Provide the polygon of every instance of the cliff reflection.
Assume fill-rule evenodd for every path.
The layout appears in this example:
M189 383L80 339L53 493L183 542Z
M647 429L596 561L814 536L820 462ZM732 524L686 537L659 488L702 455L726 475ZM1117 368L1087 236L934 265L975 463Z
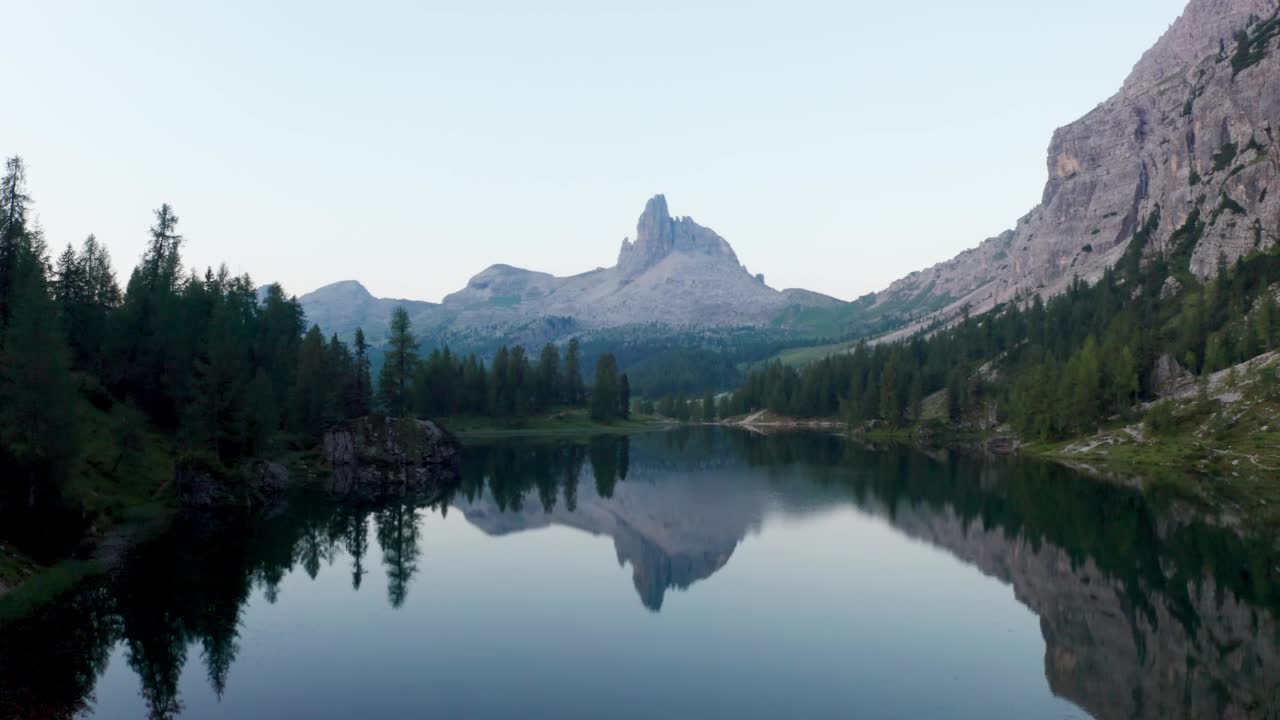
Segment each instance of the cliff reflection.
M1100 718L1280 718L1280 561L1272 537L1248 537L1205 521L1181 498L1095 482L1055 466L1015 460L976 462L944 452L931 455L902 449L861 447L832 436L812 433L765 437L700 428L620 439L600 439L589 447L595 492L580 490L576 508L557 508L537 479L560 469L570 478L581 469L581 446L512 442L469 448L464 463L464 497L457 502L468 521L495 537L554 524L612 537L619 562L630 564L637 593L647 609L659 611L667 590L684 589L723 568L739 543L771 514L803 514L850 502L868 513L883 517L900 532L943 548L986 574L1012 585L1016 598L1039 615L1046 645L1045 670L1051 689ZM625 454L632 473L619 479L613 459ZM542 507L530 509L523 498L537 487Z
M363 593L369 563L382 563L388 605L400 608L417 589L418 565L434 514L455 511L488 535L503 537L553 524L611 538L619 564L628 565L642 606L660 612L669 591L687 589L725 567L743 539L777 515L799 516L851 504L890 523L899 532L945 549L982 572L1011 585L1017 599L1038 614L1045 643L1045 673L1052 690L1100 718L1275 717L1280 703L1280 580L1273 538L1250 538L1203 521L1180 499L1091 482L1059 468L1017 461L976 462L942 453L863 448L821 433L763 437L697 427L674 432L567 442L503 441L465 448L461 485L454 496L430 507L410 500L354 508L303 495L260 517L194 514L182 518L163 536L136 546L118 571L29 620L0 628L0 717L48 718L76 716L92 706L94 686L117 647L136 676L149 713L154 718L175 717L183 709L179 678L198 655L211 689L220 696L232 686L246 608L255 594L277 603L284 578L297 569L314 580L335 565Z

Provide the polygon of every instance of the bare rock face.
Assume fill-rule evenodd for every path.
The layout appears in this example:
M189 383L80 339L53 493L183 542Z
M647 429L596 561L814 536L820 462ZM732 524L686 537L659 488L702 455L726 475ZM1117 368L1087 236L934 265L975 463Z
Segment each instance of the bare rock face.
M369 497L437 492L457 482L460 459L460 445L454 437L433 421L370 416L347 421L327 430L323 440L323 455L333 470L327 489L336 494Z
M911 332L938 319L956 317L966 304L976 313L1032 292L1048 297L1064 290L1075 277L1092 282L1124 255L1136 234L1145 239L1141 252L1146 259L1161 255L1204 279L1216 273L1221 256L1229 263L1245 254L1273 246L1280 237L1280 153L1275 132L1280 123L1280 19L1277 0L1192 0L1183 14L1138 64L1120 91L1084 117L1054 133L1048 152L1048 177L1041 204L1004 233L948 261L897 281L876 297L877 304L904 303L920 306L945 300L945 306L903 332Z
M665 197L659 194L649 200L638 222L635 242L624 239L617 262L617 269L624 277L631 278L656 265L673 252L680 252L703 256L729 264L731 268L738 269L739 263L735 253L727 242L713 231L697 224L689 216L675 219L670 216Z
M288 490L290 480L288 470L278 463L261 460L250 460L235 470L229 471L199 459L188 458L177 463L174 475L175 489L181 503L187 507L207 508L222 507L254 507Z
M1180 393L1189 385L1194 383L1194 376L1169 355L1165 354L1159 357L1154 368L1152 378L1153 391L1156 397L1164 398Z

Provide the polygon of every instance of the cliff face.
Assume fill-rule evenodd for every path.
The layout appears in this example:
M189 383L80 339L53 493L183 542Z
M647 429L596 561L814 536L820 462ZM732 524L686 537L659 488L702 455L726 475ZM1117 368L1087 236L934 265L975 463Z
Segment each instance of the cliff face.
M665 197L659 194L649 200L637 224L636 242L624 239L615 269L625 278L633 278L658 264L674 251L707 258L714 262L725 264L732 270L739 270L739 263L735 253L727 242L713 231L697 224L690 217L672 218L669 214Z
M1077 277L1092 281L1122 256L1136 233L1151 218L1154 231L1142 251L1148 258L1159 253L1203 279L1215 272L1221 254L1230 262L1244 254L1272 247L1280 236L1280 150L1273 133L1280 122L1280 18L1277 0L1192 0L1182 15L1138 63L1120 91L1084 117L1054 133L1048 152L1048 177L1041 204L1017 222L1015 227L948 261L899 280L877 296L876 305L895 304L922 307L944 299L945 306L896 336L910 332L935 319L954 317L966 304L978 313L1025 294L1054 295Z

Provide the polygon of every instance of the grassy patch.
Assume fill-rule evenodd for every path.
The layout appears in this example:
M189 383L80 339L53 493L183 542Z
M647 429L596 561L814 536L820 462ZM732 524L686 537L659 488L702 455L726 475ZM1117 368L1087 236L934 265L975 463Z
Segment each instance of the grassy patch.
M1064 442L1028 445L1022 449L1028 454L1137 479L1148 489L1173 490L1226 517L1237 519L1246 528L1266 532L1280 539L1280 394L1262 382L1260 372L1248 379L1242 377L1235 389L1243 396L1237 402L1197 401L1165 402L1153 407L1137 437L1120 425L1108 427L1091 437Z
M89 560L66 560L49 567L35 571L21 580L21 584L0 598L0 624L27 616L37 609L60 597L75 588L86 579L102 572L103 568L100 563ZM0 565L5 561L0 558Z
M437 419L440 424L461 437L523 436L530 435L630 433L640 431L670 428L670 423L659 421L653 418L634 416L629 420L621 420L609 423L602 423L591 419L586 409L569 409L535 417L499 419L482 416L456 416Z
M176 454L169 440L145 427L126 407L118 405L110 414L91 408L86 411L86 442L78 471L71 481L68 492L81 504L95 526L104 527L120 523L149 521L161 517L177 504L170 482L173 476L173 459Z

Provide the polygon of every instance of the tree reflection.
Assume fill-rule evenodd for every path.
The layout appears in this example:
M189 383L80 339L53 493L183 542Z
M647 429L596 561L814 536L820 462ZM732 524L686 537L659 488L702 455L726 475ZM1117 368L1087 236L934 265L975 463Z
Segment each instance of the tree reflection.
M1013 586L1016 596L1039 614L1046 645L1045 671L1053 690L1101 717L1264 717L1280 676L1280 590L1273 539L1250 537L1195 518L1177 496L1088 481L1055 466L1011 460L974 462L952 455L860 446L820 433L765 437L708 429L645 436L597 438L586 442L502 442L465 449L459 497L470 503L492 498L510 528L520 512L533 523L570 523L585 516L606 519L604 527L633 567L634 583L644 605L657 612L668 589L687 586L723 568L736 542L753 530L754 506L717 514L714 504L733 502L694 474L711 469L730 474L726 488L753 480L769 489L761 497L786 504L850 503L887 519L900 532L936 545ZM361 589L372 521L387 580L387 600L394 608L404 605L421 560L423 505L411 498L358 507L301 495L265 516L185 514L163 536L135 547L117 574L89 585L32 618L0 627L0 717L72 717L92 709L94 685L118 646L137 677L149 716L168 719L182 712L180 677L194 647L198 647L209 685L220 698L235 682L232 673L242 642L242 616L254 593L276 602L283 578L300 569L314 579L343 552L350 556L352 588ZM699 530L675 550L641 525L625 527L625 507L641 515L675 518ZM661 494L662 484L699 483L703 494ZM589 460L597 495L578 497L583 467Z
M620 448L628 440L624 437L620 439L615 437L607 436L601 436L590 439L590 460L597 494L604 498L611 498L618 479Z
M402 606L407 596L409 584L416 573L419 548L418 518L415 506L408 502L396 500L390 502L375 514L376 535L383 554L383 563L388 582L388 599L392 607L397 608Z

